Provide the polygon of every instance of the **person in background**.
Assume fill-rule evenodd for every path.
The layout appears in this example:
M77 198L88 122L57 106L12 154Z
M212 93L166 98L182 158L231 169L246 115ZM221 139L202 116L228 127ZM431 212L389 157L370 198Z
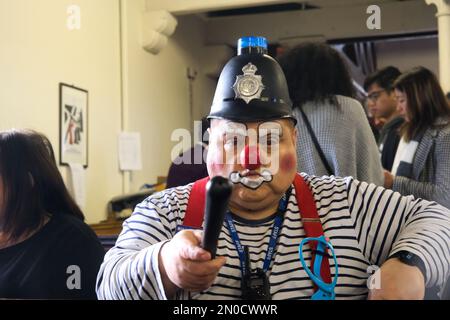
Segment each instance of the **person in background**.
M378 141L379 149L381 153L381 162L384 169L391 170L398 145L400 140L399 129L404 120L397 109L397 104L392 86L395 80L401 73L398 69L392 66L388 66L370 75L365 79L364 88L367 92L368 106L375 118L381 118L385 119L385 123L381 127Z
M373 117L373 113L367 105L368 114L368 118L369 124L371 128L376 141L378 141L380 136L380 133L381 129L385 122L385 119L383 118L378 118L374 116Z
M434 74L429 70L423 67L417 67L401 75L393 85L399 109L405 119L405 123L401 128L401 139L393 165L392 172L385 171L385 186L399 192L404 195L412 195L439 203L450 209L450 107L440 86Z
M297 143L298 171L317 176L327 175L346 176L351 176L363 181L372 182L378 185L383 185L382 168L376 142L362 105L352 97L354 93L353 87L347 67L337 51L325 44L311 43L304 43L288 51L278 59L285 74L294 108L294 114L298 122Z
M84 218L83 214L69 194L57 167L50 142L45 136L33 131L19 130L0 131L0 298L13 299L96 299L95 288L96 276L104 255L104 250L93 231L83 222Z
M201 133L202 141L196 142L194 146L182 154L174 160L169 169L166 185L166 188L170 188L185 185L207 176L208 174L205 160L208 147L208 135L207 131L209 127L209 122L205 116L201 123Z
M450 106L450 92L447 92L446 97L447 101L449 104Z
M374 111L372 108L375 106L371 103L368 103L368 99L366 99L365 102L365 107L366 107L369 124L371 128L376 141L378 141L380 136L380 132L383 125L385 124L386 120L385 118L381 118L376 116Z

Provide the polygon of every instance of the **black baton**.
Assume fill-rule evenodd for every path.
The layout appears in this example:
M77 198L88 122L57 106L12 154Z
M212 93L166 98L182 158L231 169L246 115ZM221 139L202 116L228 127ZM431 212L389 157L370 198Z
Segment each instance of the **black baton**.
M201 247L210 252L213 260L215 258L218 239L223 223L225 214L228 208L228 205L232 190L232 184L228 179L220 176L215 176L206 184L206 200L204 218L205 221L203 237Z

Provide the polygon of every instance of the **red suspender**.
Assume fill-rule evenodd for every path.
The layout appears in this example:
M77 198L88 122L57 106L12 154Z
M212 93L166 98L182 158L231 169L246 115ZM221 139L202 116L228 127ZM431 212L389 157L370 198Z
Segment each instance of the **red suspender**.
M312 193L305 181L298 173L294 180L294 185L296 192L297 201L300 211L302 223L307 237L319 237L324 235L322 224L320 220ZM324 257L321 266L321 278L327 283L332 283L328 258ZM317 242L310 242L312 253L312 259L310 269L313 270L315 255L315 251L317 246Z
M322 226L312 193L305 181L299 174L295 175L294 184L297 201L299 206L302 223L307 237L318 237L324 234ZM184 220L183 226L194 228L201 228L203 222L203 218L206 198L206 185L210 178L208 177L194 182L189 198ZM321 275L323 280L327 283L332 283L331 278L329 262L327 257L323 258L321 268ZM311 242L312 255L311 270L313 269L315 254L315 250L317 245L315 242Z
M204 211L205 207L206 195L206 185L210 178L208 177L195 181L190 193L187 207L184 219L183 226L194 228L200 228L202 227Z

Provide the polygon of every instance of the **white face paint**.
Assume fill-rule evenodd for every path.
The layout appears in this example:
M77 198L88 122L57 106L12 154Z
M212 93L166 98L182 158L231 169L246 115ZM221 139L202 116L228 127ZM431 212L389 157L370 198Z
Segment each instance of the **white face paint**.
M260 187L264 182L271 182L273 178L273 175L267 170L262 170L262 172L257 175L253 176L247 176L245 172L243 177L240 173L236 171L231 173L229 178L232 183L237 184L239 183L251 189L256 189Z
M266 166L269 165L266 169L275 174L278 172L279 168L280 142L283 132L281 125L277 122L265 122L260 124L258 129L259 139L259 148L261 164Z
M223 136L223 141L225 153L225 164L233 164L238 163L238 157L244 148L246 143L247 133L247 129L245 124L230 121L223 126L221 135Z
M230 181L235 184L240 184L251 189L257 189L265 182L271 182L273 179L273 175L277 173L279 169L279 144L282 133L282 126L277 122L265 122L260 124L257 129L247 129L245 124L233 122L227 122L223 127L222 132L226 157L226 164L232 164L239 163L244 169L240 171L234 171L229 174ZM255 169L249 169L245 162L254 165L259 162ZM253 151L249 152L248 147L251 147Z

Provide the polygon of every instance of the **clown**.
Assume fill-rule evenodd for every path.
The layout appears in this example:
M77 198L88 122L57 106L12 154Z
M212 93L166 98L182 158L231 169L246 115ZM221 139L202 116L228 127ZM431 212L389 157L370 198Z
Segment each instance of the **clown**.
M336 298L359 299L422 299L426 286L442 286L449 271L450 251L448 237L450 211L434 203L413 199L352 178L316 177L296 173L296 125L284 75L277 62L266 54L267 46L264 38L243 38L239 44L239 54L228 62L220 76L210 114L210 140L207 164L210 177L221 176L229 179L234 187L218 241L216 258L201 247L206 178L182 187L173 188L151 196L136 207L132 216L127 220L115 246L106 255L98 277L97 295L103 299L286 299ZM367 271L374 265L380 266L381 284L378 288L367 288ZM317 287L317 278L326 285ZM307 244L306 237L317 239ZM429 239L439 242L440 246L434 245ZM330 256L323 254L326 246Z

